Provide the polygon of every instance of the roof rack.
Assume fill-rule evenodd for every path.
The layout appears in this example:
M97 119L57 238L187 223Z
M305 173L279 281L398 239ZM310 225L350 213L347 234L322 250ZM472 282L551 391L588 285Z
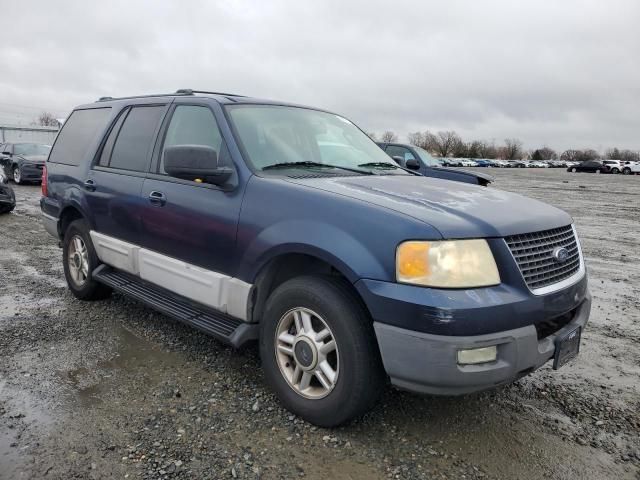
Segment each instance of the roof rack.
M182 94L191 95L196 93L205 94L210 94L231 97L245 97L247 96L236 94L219 92L199 90L189 89L180 89L176 91L176 94Z
M106 101L127 99L144 98L160 97L167 96L175 96L179 95L182 96L193 95L197 93L202 94L210 94L223 96L228 97L246 97L242 95L218 92L206 91L202 90L184 89L180 89L173 93L160 94L140 95L135 96L115 97L108 96L100 97L96 102L101 102Z

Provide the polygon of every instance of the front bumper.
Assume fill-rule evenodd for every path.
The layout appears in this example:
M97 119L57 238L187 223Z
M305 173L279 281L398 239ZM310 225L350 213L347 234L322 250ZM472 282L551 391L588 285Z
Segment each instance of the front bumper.
M591 305L591 295L587 292L581 303L572 312L573 318L560 329L548 336L539 339L538 330L532 325L505 331L475 336L446 336L417 332L378 322L373 322L384 366L393 384L400 388L423 393L449 395L469 393L486 389L511 382L535 370L554 357L555 339L577 326L584 327L588 321ZM486 347L496 345L498 353L497 361L476 365L458 365L457 360L457 352L461 349Z

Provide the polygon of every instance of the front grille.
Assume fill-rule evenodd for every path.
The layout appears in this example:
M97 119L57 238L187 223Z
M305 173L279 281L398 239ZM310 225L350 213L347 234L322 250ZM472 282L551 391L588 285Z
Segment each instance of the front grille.
M579 247L572 226L568 226L542 231L505 237L506 242L510 249L529 288L533 290L552 285L572 276L580 269L580 256ZM553 258L553 251L559 247L567 248L569 255L565 262L559 263Z

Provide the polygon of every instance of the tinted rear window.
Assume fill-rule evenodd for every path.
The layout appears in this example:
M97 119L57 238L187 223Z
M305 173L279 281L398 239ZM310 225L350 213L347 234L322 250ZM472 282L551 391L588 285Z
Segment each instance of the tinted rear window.
M119 131L111 155L109 167L143 172L147 170L150 148L151 148L155 133L165 108L164 106L132 107Z
M111 113L111 107L97 109L81 110L74 111L65 123L55 142L49 157L49 162L78 166L87 158L89 148L96 139L96 136L103 131L107 123Z

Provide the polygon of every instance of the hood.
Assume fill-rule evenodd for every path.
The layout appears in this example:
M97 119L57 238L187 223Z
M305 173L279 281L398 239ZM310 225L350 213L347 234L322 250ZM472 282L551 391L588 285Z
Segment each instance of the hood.
M573 222L571 217L563 211L539 201L508 192L470 184L419 176L389 175L369 176L296 179L286 179L290 182L360 200L407 215L432 226L441 232L443 238L464 238L497 237L533 232L565 226Z
M44 155L18 155L19 158L32 163L40 164L44 164L48 156Z
M494 177L488 174L480 172L474 172L457 168L453 168L441 166L432 167L432 168L443 171L454 172L454 173L463 174L475 177L484 180L478 183L482 184L480 185L485 185L494 182Z

